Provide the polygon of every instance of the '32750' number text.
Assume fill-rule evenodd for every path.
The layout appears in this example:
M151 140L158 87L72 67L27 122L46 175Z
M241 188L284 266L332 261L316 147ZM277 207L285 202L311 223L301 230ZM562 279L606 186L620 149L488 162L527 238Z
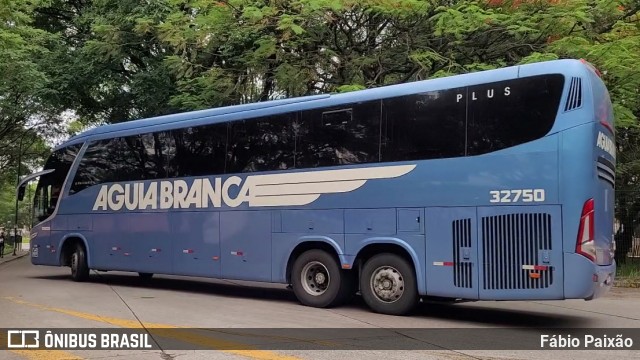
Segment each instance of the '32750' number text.
M496 190L490 191L490 203L504 203L527 202L545 202L545 189L513 189L511 190Z

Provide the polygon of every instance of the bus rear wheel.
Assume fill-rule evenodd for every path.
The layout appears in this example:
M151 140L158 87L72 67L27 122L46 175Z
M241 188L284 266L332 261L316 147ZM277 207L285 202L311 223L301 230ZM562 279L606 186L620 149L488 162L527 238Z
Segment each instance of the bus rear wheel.
M339 266L334 256L322 250L314 249L303 253L295 259L292 269L292 287L295 294L298 299L303 305L322 308L337 306L345 301L354 290L352 281L350 281L352 274L342 270Z
M385 253L372 256L364 265L360 277L360 286L362 297L366 303L374 312L391 315L404 315L410 312L418 304L419 299L413 266L406 260L400 256L390 253Z
M86 252L83 245L79 243L76 243L72 254L70 260L71 276L74 281L80 282L88 280L89 276L89 268L87 262L86 256Z

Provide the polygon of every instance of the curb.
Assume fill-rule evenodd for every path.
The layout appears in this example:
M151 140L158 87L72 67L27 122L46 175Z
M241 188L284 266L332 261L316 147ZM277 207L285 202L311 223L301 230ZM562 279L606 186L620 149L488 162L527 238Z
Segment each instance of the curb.
M15 257L11 255L8 255L10 258L6 260L2 261L0 261L0 265L2 265L19 259L28 255L30 253L28 252L18 255L15 256ZM7 257L7 255L4 256Z

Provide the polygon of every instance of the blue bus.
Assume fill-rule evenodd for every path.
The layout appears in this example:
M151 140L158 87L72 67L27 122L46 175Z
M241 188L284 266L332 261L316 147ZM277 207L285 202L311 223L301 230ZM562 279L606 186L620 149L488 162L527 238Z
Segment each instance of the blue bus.
M35 265L70 266L73 280L87 281L91 271L133 271L145 279L157 274L231 279L288 284L303 305L318 307L338 306L359 293L373 312L406 315L424 298L472 300L593 299L606 293L612 284L616 267L613 254L615 164L614 117L608 92L596 69L585 61L568 59L530 64L333 95L315 95L182 113L102 126L81 133L55 148L42 171L25 178L17 189L22 200L26 183L37 178L30 256Z

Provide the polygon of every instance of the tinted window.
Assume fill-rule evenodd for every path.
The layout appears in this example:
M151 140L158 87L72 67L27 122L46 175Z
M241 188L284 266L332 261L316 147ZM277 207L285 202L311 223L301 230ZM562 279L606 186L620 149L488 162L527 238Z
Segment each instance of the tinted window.
M295 140L292 125L296 114L284 114L276 116L232 122L229 125L229 134L226 172L229 173L282 170L294 167L293 157L295 148Z
M45 165L44 170L54 169L54 172L41 176L37 186L34 201L34 209L33 213L35 222L43 221L54 212L67 175L79 150L82 145L74 145L59 150L52 153Z
M544 136L553 126L562 91L564 79L562 75L545 75L456 89L437 91L342 106L337 108L312 110L257 119L238 121L100 141L90 144L82 161L71 187L72 194L92 185L107 182L128 181L174 177L200 176L247 172L281 170L292 168L311 168L352 164L445 158L486 153L517 145Z
M294 130L296 134L296 168L307 168L375 162L379 161L380 113L380 101L374 101L365 103L360 103L335 109L313 110L302 112L299 120L294 125Z
M225 160L227 136L227 124L216 124L205 126L174 130L171 133L175 141L175 156L170 164L170 170L171 176L179 177L200 176L204 175L221 174L225 172Z
M101 182L133 181L146 179L164 175L163 170L159 167L154 155L154 139L152 135L148 134L121 138L117 138L102 142L104 151L100 153L93 152L92 155L96 166L101 165L105 167L104 177ZM96 148L103 148L99 146Z
M483 154L517 145L540 138L546 135L553 126L556 116L564 83L563 75L545 75L468 87L468 155Z
M164 178L168 177L168 165L173 157L175 151L172 138L165 133L148 134L104 140L91 143L85 152L75 176L70 192L75 193L93 185L109 182L132 181Z
M465 90L454 90L437 91L388 99L383 101L384 109L384 118L382 128L382 161L387 162L464 156L465 148L465 105L464 97L459 94Z
M167 178L175 176L177 171L175 167L177 152L176 142L174 134L171 132L165 131L167 132L160 132L149 134L153 139L154 152L151 161L153 165L149 170L154 172L152 174L148 174L146 178Z

